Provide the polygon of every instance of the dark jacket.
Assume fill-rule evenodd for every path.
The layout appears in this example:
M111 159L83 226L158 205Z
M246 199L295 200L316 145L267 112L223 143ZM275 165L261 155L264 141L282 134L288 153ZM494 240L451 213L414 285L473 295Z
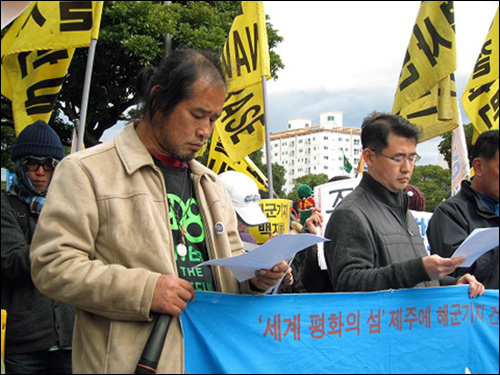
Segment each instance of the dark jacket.
M73 308L49 299L40 293L33 284L30 274L30 264L29 253L31 240L35 230L36 224L35 219L31 216L27 205L18 199L3 194L1 199L1 309L7 310L6 355L28 353L36 351L47 350L54 346L71 347L74 316ZM12 202L11 198L17 200Z
M419 287L431 287L440 286L438 282L431 281L424 267L423 258L427 255L417 222L408 210L409 202L407 195L403 193L394 194L373 179L369 174L365 173L362 182L349 196L345 198L331 216L325 234L331 242L325 244L325 253L330 277L335 291L339 292L370 291ZM447 277L442 284L456 284L456 279Z
M474 230L480 228L486 228L499 227L500 219L488 206L472 188L470 181L464 181L460 193L455 197L449 199L438 207L430 223L427 231L432 253L445 257L450 257ZM455 271L454 276L459 277L467 273L473 274L488 289L499 289L499 249L498 247L479 258L471 268L460 268Z

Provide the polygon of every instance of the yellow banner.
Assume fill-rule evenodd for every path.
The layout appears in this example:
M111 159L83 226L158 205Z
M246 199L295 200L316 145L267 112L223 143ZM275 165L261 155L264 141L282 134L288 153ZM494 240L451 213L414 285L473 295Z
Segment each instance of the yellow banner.
M453 1L423 1L421 5L404 63L397 90L393 109L393 113L400 115L423 129L421 142L449 132L457 127L459 122L456 86L453 74L457 67L456 58L456 40Z
M5 69L7 80L2 79L2 94L11 100L16 133L17 135L27 126L38 120L42 120L48 123L50 119L56 100L61 89L74 53L75 49L64 50L34 51L8 55L2 58L2 73ZM8 92L4 92L4 87L8 87Z
M239 162L247 156L263 147L265 140L264 100L263 96L262 81L263 77L270 78L270 62L265 17L262 1L243 1L240 13L235 19L225 45L221 59L224 67L228 86L228 94L222 115L216 124L222 142L227 153L233 161Z
M255 164L247 157L240 162L234 162L225 151L224 147L220 141L217 130L214 130L212 138L207 166L218 175L231 170L243 173L251 177L257 184L260 191L268 191L267 186L267 179Z
M75 48L89 46L91 37L97 39L98 35L103 5L103 1L39 1L32 4L13 24L1 41L2 59L2 94L12 101L14 121L17 135L21 132L26 126L38 120L49 122L54 106L70 65Z
M97 39L98 35L103 5L103 1L35 1L30 6L14 23L6 35L2 38L1 47L2 57L9 54L35 50L57 50L89 46L91 38Z
M260 82L263 76L270 78L270 61L264 7L262 1L242 1L240 13L236 17L234 21L224 48L222 56L222 62L225 69L229 92L236 92Z
M233 161L240 161L252 153L262 148L265 142L265 131L264 102L262 84L259 83L238 92L228 93L222 114L216 124L221 140L225 147L227 153Z
M499 129L499 67L499 10L497 9L496 15L475 67L474 71L471 76L464 94L462 98L462 102L467 115L475 127L475 134L478 135L486 131L494 129Z
M269 240L272 235L279 234L289 233L290 227L290 217L292 201L279 199L267 199L261 201L259 204L262 210L270 222L256 227L250 227L249 232L254 238L259 245L263 244Z

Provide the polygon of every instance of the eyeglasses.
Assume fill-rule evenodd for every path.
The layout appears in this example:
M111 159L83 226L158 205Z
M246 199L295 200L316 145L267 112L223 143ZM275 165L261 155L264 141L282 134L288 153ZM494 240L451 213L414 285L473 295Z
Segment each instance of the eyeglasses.
M30 158L26 158L26 159L22 161L22 163L25 169L32 172L36 171L41 167L43 167L44 171L45 171L49 172L54 170L57 164L56 160L52 159L54 158L36 159Z
M401 155L394 157L385 154L380 152L374 151L376 150L370 149L376 154L385 157L392 160L398 164L402 164L407 161L411 164L415 164L419 162L422 158L421 156L417 154L413 154L409 156Z

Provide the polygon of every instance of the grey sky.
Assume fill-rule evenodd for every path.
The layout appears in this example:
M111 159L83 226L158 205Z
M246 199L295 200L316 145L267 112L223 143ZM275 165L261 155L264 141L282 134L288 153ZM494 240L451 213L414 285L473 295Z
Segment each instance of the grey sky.
M268 82L269 94L269 113L272 132L285 130L289 117L308 117L319 123L319 113L328 110L340 110L345 112L345 126L359 126L365 116L375 110L382 112L391 112L397 84L404 58L420 6L421 1L345 1L309 1L305 2L285 1L264 1L265 11L271 18L271 22L285 40L278 47L277 52L282 58L286 66L279 74L279 80ZM455 1L458 66L456 73L458 93L461 98L499 4L494 1ZM419 152L424 155L423 164L437 164L437 146L441 139L435 139L419 146ZM469 121L462 111L465 123Z

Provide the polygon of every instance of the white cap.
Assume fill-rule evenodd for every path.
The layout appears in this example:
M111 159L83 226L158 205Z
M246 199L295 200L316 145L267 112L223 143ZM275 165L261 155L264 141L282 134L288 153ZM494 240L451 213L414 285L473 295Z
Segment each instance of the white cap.
M234 207L240 219L248 226L258 226L269 222L259 206L260 196L257 185L250 177L242 173L233 171L223 172L219 177L223 182L231 198Z

